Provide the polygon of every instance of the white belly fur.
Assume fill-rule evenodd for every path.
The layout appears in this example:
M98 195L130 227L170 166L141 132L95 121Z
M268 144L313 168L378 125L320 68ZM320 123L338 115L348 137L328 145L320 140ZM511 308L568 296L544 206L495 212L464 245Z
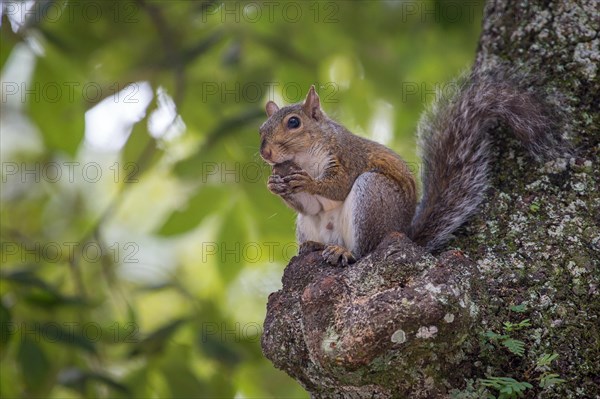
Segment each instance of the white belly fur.
M354 238L351 233L354 229L352 225L353 221L351 216L353 212L352 208L356 192L353 189L344 201L336 201L317 195L303 195L298 197L304 208L303 214L298 213L297 222L297 238L300 244L305 241L314 241L326 244L343 246L351 251L354 249ZM314 178L321 174L330 160L331 156L327 151L319 147L315 147L306 153L295 157L294 161Z
M314 241L331 245L340 245L352 251L354 246L354 241L350 232L353 230L351 217L352 213L351 209L353 193L351 192L349 196L343 202L330 200L319 196L315 196L322 205L322 210L314 215L304 214L298 214L297 223L297 236L300 241Z

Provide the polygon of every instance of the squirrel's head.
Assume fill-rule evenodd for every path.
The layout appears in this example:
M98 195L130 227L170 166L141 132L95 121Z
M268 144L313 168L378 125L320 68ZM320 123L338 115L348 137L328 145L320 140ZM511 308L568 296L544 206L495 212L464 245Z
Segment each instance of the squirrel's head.
M295 156L308 150L322 134L321 123L326 116L320 107L320 101L314 87L312 85L304 102L285 107L280 109L272 100L266 104L266 112L269 118L260 128L261 145L260 149L261 157L268 163L272 165L277 164L294 159Z

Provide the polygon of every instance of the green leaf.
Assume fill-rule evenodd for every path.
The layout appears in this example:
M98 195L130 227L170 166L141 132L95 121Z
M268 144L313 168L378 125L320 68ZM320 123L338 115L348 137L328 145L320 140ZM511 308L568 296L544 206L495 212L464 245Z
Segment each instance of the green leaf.
M194 375L190 369L182 365L181 366L170 368L163 368L163 373L168 383L172 398L178 398L185 399L189 398L191 392L206 392L206 386Z
M535 201L530 205L529 209L530 209L532 213L535 213L539 211L540 207L540 203L536 201Z
M203 353L212 358L222 363L230 369L242 361L243 355L236 350L241 345L234 345L242 339L238 336L240 331L231 330L233 331L224 330L227 328L225 323L202 323L202 333L198 337L198 343L201 348ZM213 324L217 331L210 328ZM237 325L232 322L231 325ZM212 332L216 332L214 335Z
M12 335L11 328L11 323L12 317L9 309L0 301L0 356L3 354Z
M206 134L205 140L195 153L188 158L180 161L174 166L174 173L181 178L197 178L204 163L213 161L220 162L223 166L223 159L214 158L215 150L221 149L216 145L224 139L231 136L247 125L258 127L260 121L265 118L263 109L258 107L250 107L229 118L222 118L219 124ZM255 145L251 147L253 152L258 151L258 134L255 133Z
M51 367L50 362L41 347L35 342L26 338L21 341L17 357L17 360L23 377L23 381L28 391L32 393L37 393L41 392L48 381Z
M526 319L516 324L514 324L510 322L505 322L503 323L504 327L504 330L508 332L517 331L527 327L531 327L530 319Z
M20 286L24 289L24 300L29 304L46 309L61 306L90 306L89 302L83 298L75 296L68 296L64 295L51 285L46 282L36 275L37 266L28 266L15 269L0 274L0 278Z
M210 397L207 391L209 387L198 378L190 368L189 364L189 360L192 355L191 348L186 346L172 346L160 360L160 370L164 376L168 386L170 393L169 397L174 398L189 398L191 392L202 393L202 396Z
M83 395L86 395L88 389L88 385L93 382L97 382L108 387L112 390L129 396L129 389L124 385L116 381L111 377L95 372L85 371L75 367L62 370L58 376L58 383L62 385L78 391Z
M157 145L157 141L150 135L147 129L147 117L134 125L131 133L122 151L122 157L119 183L130 184L136 184L140 179L141 175L159 160L163 152ZM150 104L149 109L153 106Z
M149 355L156 354L162 351L171 337L187 320L182 319L178 319L159 328L150 334L138 343L135 344L134 348L130 351L129 356L132 357L142 354L147 354Z
M510 338L506 335L503 335L495 333L492 331L486 331L483 335L491 341L496 341L500 339L505 339Z
M215 243L205 243L211 245L216 245L216 253L214 253L213 258L218 264L218 270L224 281L228 283L234 279L239 273L244 265L253 260L251 250L259 244L249 241L247 233L247 216L245 204L241 199L233 207L225 216Z
M524 350L525 343L522 341L510 338L508 339L503 340L502 345L506 347L510 352L518 356L523 356L524 354L525 348Z
M4 66L15 45L19 40L19 36L15 33L12 30L9 23L3 23L0 28L1 32L0 37L0 65Z
M35 272L40 268L34 265L26 266L12 269L8 271L4 271L0 273L0 278L14 283L26 286L35 287L47 290L54 290L47 283L37 276Z
M139 333L139 329L138 324L134 321L128 321L130 322L123 323L115 322L110 325L105 327L105 332L102 336L103 338L103 342L110 344L125 343L138 343L140 340L138 333Z
M156 391L154 387L150 387L148 375L152 369L152 367L140 367L142 368L132 370L121 379L122 383L128 387L128 395L123 395L116 391L114 399L122 399L131 396L135 398L146 398L151 396L150 391L156 394Z
M558 377L561 377L557 374L545 374L541 377L539 385L541 388L545 388L566 382L567 381Z
M45 56L38 59L33 79L29 85L30 93L26 98L27 105L32 119L40 129L48 149L63 151L69 154L74 155L83 137L84 131L84 115L87 108L81 89L87 82L82 82L77 79L83 75L74 64L77 62L75 57L66 57L51 46L47 46L45 50Z
M166 222L160 229L158 234L166 236L180 234L190 230L198 226L206 216L216 213L223 205L223 199L227 194L222 185L203 184L188 201L184 209L173 212Z
M504 377L490 377L486 379L480 379L479 382L483 386L492 388L499 392L498 399L510 399L519 397L523 397L523 392L528 389L530 389L534 386L526 382L520 382L512 378Z
M96 353L96 347L94 342L82 334L82 331L74 329L67 330L57 323L41 323L43 324L34 323L39 328L36 328L44 339L50 342L57 342L69 346L75 347L91 353ZM95 329L89 332L94 331L94 334L102 334Z
M88 301L83 298L75 296L65 296L52 288L50 289L42 290L36 289L29 292L24 296L24 300L29 304L46 309L51 309L64 306L87 307L91 305Z
M551 353L553 354L545 354L540 357L537 361L536 363L537 367L535 368L540 368L549 366L551 363L559 357L559 355L555 353Z
M525 312L527 307L526 304L518 304L520 305L515 305L510 307L510 310L514 312L520 313L524 313Z

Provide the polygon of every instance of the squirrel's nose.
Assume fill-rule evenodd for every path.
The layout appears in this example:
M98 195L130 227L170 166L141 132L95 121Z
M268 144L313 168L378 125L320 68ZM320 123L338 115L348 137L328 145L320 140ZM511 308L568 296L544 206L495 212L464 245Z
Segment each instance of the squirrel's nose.
M269 149L262 147L260 151L262 157L266 160L270 160L272 155L272 153L271 149Z
M266 143L267 145L266 140L262 140L261 142L260 151L262 157L267 160L271 160L270 159L272 155L272 150L267 148Z

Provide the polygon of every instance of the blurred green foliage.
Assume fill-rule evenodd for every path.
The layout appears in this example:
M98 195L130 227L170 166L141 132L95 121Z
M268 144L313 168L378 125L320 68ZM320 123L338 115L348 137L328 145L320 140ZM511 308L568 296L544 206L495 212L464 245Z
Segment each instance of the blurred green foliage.
M397 1L289 2L103 1L72 1L3 2L0 57L2 65L2 153L0 316L0 397L95 398L308 397L301 387L262 358L259 342L267 295L279 287L283 267L294 253L293 212L264 188L269 171L258 158L258 127L264 119L263 105L269 99L287 103L300 101L312 83L317 85L325 111L357 133L384 141L411 162L416 162L414 133L419 114L441 85L468 67L474 56L482 10L480 1ZM118 128L124 97L143 109L124 146L96 146L88 130L98 126L110 135ZM166 109L172 98L180 119L169 118L168 128L176 132L153 138L149 133L153 113ZM106 99L116 107L91 124L85 114ZM151 87L151 101L146 110L142 96L144 87Z

